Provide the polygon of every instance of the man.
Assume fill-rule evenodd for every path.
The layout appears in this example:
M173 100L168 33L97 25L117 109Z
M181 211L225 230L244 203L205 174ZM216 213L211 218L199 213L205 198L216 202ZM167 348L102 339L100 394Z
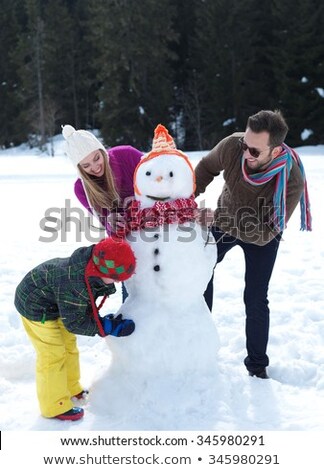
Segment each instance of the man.
M263 110L248 118L245 133L235 133L219 142L198 164L195 171L197 184L196 196L203 192L216 176L222 171L225 182L223 189L219 197L212 227L212 232L218 246L218 262L222 261L226 253L237 244L243 249L245 260L245 280L244 299L246 314L246 340L247 356L244 361L250 376L268 378L266 367L270 364L266 352L269 329L268 286L276 258L281 234L298 203L301 202L302 218L301 229L311 230L311 221L306 181L302 164L297 154L284 143L288 131L288 127L280 111ZM213 278L205 291L206 301L211 311L213 295Z

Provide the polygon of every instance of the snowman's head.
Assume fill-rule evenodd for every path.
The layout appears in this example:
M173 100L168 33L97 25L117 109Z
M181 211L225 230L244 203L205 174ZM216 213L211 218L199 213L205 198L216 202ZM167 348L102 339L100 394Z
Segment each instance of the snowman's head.
M180 198L188 198L195 192L195 178L192 166L187 156L176 148L173 140L164 126L158 125L155 132L152 151L142 157L135 171L134 178L134 184L135 198L141 202L142 207L149 207L158 201L166 202Z

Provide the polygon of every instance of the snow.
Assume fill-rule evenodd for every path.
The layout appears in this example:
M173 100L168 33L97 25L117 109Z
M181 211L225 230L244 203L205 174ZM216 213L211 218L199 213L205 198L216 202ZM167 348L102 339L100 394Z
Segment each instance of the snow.
M150 416L145 406L140 406L135 402L124 409L123 396L118 389L113 389L115 399L103 403L106 392L99 387L107 373L111 359L111 353L104 339L78 336L83 385L90 390L90 397L85 406L85 416L80 422L70 423L42 418L39 413L34 380L35 354L13 305L15 288L27 271L44 260L59 256L69 256L76 248L98 241L101 235L91 228L76 241L77 218L83 213L86 223L88 214L82 211L73 193L74 169L63 153L62 141L58 136L54 141L56 157L50 157L23 146L0 152L0 193L2 212L1 236L0 311L0 429L10 431L49 430L53 431L134 430L184 430L203 429L216 430L323 431L324 427L324 291L323 287L324 273L323 218L319 216L323 199L324 146L298 148L307 176L313 216L313 232L299 232L299 207L295 212L284 235L270 285L271 326L268 353L270 357L269 381L249 377L242 362L245 356L244 309L242 300L244 268L243 255L239 248L232 249L215 270L214 308L213 317L220 339L218 355L219 376L222 383L216 397L209 394L203 376L195 388L201 392L201 410L191 406L192 377L179 373L178 380L183 384L181 400L187 404L183 409L175 407L169 385L158 380L155 385L156 397L161 399L161 416ZM59 226L67 200L71 203L69 231L47 232L42 229L46 212L57 219L50 226ZM223 183L222 177L217 177L197 202L214 208ZM110 312L117 311L121 304L120 285L118 291L104 306ZM125 377L125 387L131 387L138 395L145 392L142 381L128 383ZM206 152L188 152L194 166ZM154 349L146 352L154 363Z
M324 89L320 87L317 87L316 90L321 97L324 98Z
M313 133L314 132L310 129L304 129L301 134L301 139L304 141L308 139Z

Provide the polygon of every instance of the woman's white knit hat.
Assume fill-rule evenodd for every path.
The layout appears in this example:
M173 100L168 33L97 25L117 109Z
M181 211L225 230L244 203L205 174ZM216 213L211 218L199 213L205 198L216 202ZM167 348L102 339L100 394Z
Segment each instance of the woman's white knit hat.
M101 142L91 133L85 130L76 130L73 126L69 125L65 125L61 127L63 136L66 141L66 152L69 157L76 168L80 161L82 160L92 152L96 150L101 149L105 151L105 148Z

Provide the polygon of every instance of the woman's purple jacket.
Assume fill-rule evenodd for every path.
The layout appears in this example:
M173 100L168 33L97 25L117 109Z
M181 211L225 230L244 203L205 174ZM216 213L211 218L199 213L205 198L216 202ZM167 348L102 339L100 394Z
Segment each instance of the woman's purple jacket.
M107 150L107 154L109 155L109 164L111 168L117 191L120 197L120 205L123 206L124 201L126 198L134 196L134 185L133 178L135 169L140 160L143 153L131 146L124 145L126 146L119 146L113 147ZM94 213L91 207L83 184L81 178L78 178L75 183L74 190L76 196L81 203L90 213ZM101 223L105 226L108 235L110 235L112 231L110 224L104 216L104 220L100 218ZM109 211L105 211L105 216L109 216Z

